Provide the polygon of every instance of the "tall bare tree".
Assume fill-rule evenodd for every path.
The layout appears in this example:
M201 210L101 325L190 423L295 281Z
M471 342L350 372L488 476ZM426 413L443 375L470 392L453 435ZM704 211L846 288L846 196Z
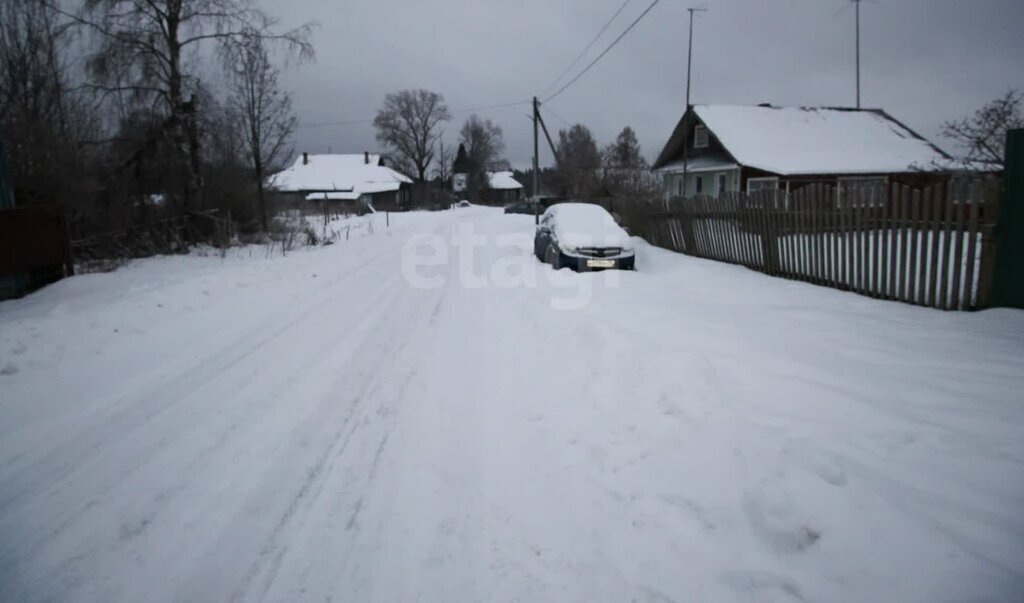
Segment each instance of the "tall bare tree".
M3 0L0 4L0 126L6 139L16 195L24 203L61 203L68 192L68 183L76 180L75 168L81 164L82 154L75 146L89 124L82 113L81 97L72 90L66 67L66 54L74 39L67 20L40 0Z
M626 126L618 135L614 141L606 146L602 151L603 167L603 184L606 192L611 195L635 194L649 185L651 179L646 160L642 156L640 146L635 133L630 126Z
M289 141L296 127L296 118L292 110L291 96L280 88L279 73L272 61L264 40L257 32L245 33L225 51L226 64L230 79L231 96L229 101L234 113L240 121L240 135L242 139L246 157L252 169L257 195L261 226L265 232L268 228L268 216L265 194L265 182L268 167L272 169L284 155L290 153Z
M487 172L495 166L505 148L502 129L490 120L479 118L476 114L472 114L465 122L460 131L460 142L465 148L470 172L467 176L467 186L470 197L478 197L480 191L487 186Z
M411 167L418 182L423 183L426 179L426 173L435 155L435 142L440 138L439 125L451 117L442 95L428 90L416 89L387 94L374 122L377 140L391 149L395 153L399 165Z
M185 63L189 53L206 44L223 45L231 44L252 36L279 43L299 58L313 58L313 49L310 40L314 24L308 23L287 31L279 32L275 20L257 8L251 0L85 0L82 10L73 14L64 11L54 4L55 9L70 17L97 36L98 45L89 62L97 90L104 93L127 93L158 108L166 117L161 132L171 143L183 181L182 194L184 208L188 210L195 204L201 192L200 149L195 103L191 97L198 89L198 79Z
M572 196L585 196L593 193L598 185L598 171L601 165L601 156L594 137L585 125L577 124L568 129L559 131L557 166L557 181L562 193Z
M962 160L969 167L983 166L987 168L1002 171L1005 166L1005 144L1007 133L1010 129L1024 128L1024 111L1022 111L1022 96L1019 91L1011 89L1005 95L986 104L972 115L956 121L945 122L941 133L956 142L963 150Z
M626 126L618 135L615 141L607 145L602 152L605 167L612 169L641 169L646 168L646 162L642 156L640 146L635 133L631 127Z

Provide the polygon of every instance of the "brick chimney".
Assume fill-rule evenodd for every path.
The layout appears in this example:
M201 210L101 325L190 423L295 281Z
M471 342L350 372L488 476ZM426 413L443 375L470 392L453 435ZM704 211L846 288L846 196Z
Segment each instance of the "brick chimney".
M302 152L303 165L308 165L309 161L307 152Z

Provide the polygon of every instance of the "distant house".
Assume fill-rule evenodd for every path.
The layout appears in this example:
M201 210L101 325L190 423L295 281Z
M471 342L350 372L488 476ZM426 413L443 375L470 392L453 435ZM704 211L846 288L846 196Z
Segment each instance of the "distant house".
M844 108L711 105L694 105L684 114L652 168L662 178L667 196L715 195L735 191L753 192L767 188L790 190L812 183L825 183L841 187L897 183L920 186L948 179L952 163L949 155L880 109L857 110Z
M367 153L357 154L314 154L302 153L292 166L271 177L270 184L279 194L297 199L348 204L354 210L366 209L389 210L408 209L410 202L410 178L386 166L380 155Z
M486 172L487 182L483 190L477 191L477 197L476 201L489 204L501 204L510 203L522 198L524 186L513 177L513 172L509 171ZM468 158L464 145L460 144L457 154L452 166L452 190L457 196L467 191L469 183L468 179L472 169L471 163Z

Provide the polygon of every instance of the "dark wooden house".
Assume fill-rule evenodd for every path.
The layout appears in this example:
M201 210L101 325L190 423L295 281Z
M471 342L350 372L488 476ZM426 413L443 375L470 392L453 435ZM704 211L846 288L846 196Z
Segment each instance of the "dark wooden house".
M794 107L714 105L694 105L684 114L653 166L653 170L661 177L668 196L717 195L724 192L753 192L765 189L792 190L811 183L824 183L841 188L898 183L919 186L947 181L953 168L951 156L882 110L817 107Z

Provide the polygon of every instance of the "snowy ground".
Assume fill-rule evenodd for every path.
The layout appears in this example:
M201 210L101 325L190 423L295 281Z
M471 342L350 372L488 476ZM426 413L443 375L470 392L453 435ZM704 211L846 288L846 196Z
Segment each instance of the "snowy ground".
M748 270L641 247L638 273L574 275L539 266L530 254L532 218L476 208L403 216L331 246L272 257L243 250L226 257L172 257L135 262L116 272L71 278L20 301L0 303L0 601L316 600L353 601L1010 601L1024 592L1024 312L999 310L973 314L941 313L763 276ZM470 227L484 243L469 253Z

